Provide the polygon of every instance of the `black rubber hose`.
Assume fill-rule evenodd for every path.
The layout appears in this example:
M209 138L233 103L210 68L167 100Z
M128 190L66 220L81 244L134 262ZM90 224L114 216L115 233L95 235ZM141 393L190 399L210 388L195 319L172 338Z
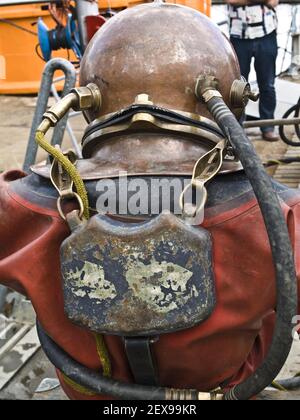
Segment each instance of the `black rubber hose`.
M168 394L176 399L182 397L185 391L191 400L198 400L198 392L195 390L173 390L160 387L154 387L123 383L103 376L98 372L87 368L76 361L61 348L46 334L41 325L37 321L37 329L42 348L48 358L55 367L66 375L69 379L91 391L98 395L104 395L124 400L166 400Z
M246 134L222 99L218 97L214 97L207 102L207 107L224 134L229 140L236 154L240 159L255 194L263 216L269 238L275 267L277 292L276 323L272 343L268 355L263 363L254 374L226 394L224 399L235 400L247 400L263 391L274 379L278 375L288 356L293 342L292 331L292 318L297 314L297 286L293 255L288 231L277 195L273 189L270 178L266 173L263 166Z
M254 374L231 390L225 395L225 399L232 400L247 400L258 394L270 384L279 373L287 358L293 342L292 331L292 319L297 312L297 295L296 276L290 239L278 198L272 187L271 181L244 131L222 99L214 96L207 104L208 108L226 137L230 140L231 144L240 160L256 195L265 223L269 238L275 265L277 292L277 313L275 329L271 346L266 359ZM103 377L96 372L81 365L73 359L63 350L38 326L39 337L43 348L50 361L70 379L96 393L122 399L137 400L165 400L168 391L175 395L185 391L168 390L163 388L143 386L134 384L127 384ZM197 391L190 391L190 399L197 399Z

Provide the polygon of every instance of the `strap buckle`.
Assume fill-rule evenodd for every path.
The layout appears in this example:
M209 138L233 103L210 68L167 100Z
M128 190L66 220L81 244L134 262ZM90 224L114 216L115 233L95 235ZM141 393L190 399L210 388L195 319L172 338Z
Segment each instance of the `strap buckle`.
M202 214L200 223L202 223L204 219L204 210L208 197L206 186L208 182L212 180L219 172L222 166L228 142L226 139L223 139L210 151L198 160L194 167L192 179L190 184L186 186L180 197L180 207L185 217L196 217ZM192 196L189 196L190 200L185 200L189 190L197 190L198 198L201 193L200 199L196 199L196 203L193 203Z

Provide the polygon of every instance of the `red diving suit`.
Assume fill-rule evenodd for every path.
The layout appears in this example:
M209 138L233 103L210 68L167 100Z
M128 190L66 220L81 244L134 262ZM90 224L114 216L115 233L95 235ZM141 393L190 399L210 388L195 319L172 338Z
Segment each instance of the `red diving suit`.
M266 230L253 192L243 172L219 176L209 185L209 200L206 209L204 227L211 233L213 242L213 262L216 290L216 306L211 316L199 326L176 333L162 335L153 347L158 368L160 385L181 388L193 388L203 391L208 391L220 386L228 388L242 381L256 369L265 357L271 340L274 326L276 294L273 264ZM90 368L102 372L94 334L71 323L64 313L59 254L61 243L70 234L68 225L60 218L56 208L57 193L48 179L35 174L27 176L20 171L9 171L0 176L0 234L1 240L0 283L24 294L32 301L40 323L52 339L77 361ZM281 200L282 208L295 252L296 268L299 276L300 230L300 192L275 183L273 184ZM121 338L114 336L104 336L111 360L113 378L129 383L133 381ZM59 376L64 390L71 399L102 399L107 397L93 395ZM94 180L86 183L92 208L94 207L97 196Z

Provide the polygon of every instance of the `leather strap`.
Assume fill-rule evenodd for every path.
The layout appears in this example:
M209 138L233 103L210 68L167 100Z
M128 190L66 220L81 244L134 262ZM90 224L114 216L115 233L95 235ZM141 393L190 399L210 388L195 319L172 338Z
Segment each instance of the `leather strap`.
M144 385L153 386L158 385L158 380L155 359L152 353L151 348L151 344L156 340L149 337L125 337L124 341L125 343L125 349L131 370L134 377L135 382L140 385Z
M219 136L223 136L223 135L220 129L209 124L204 121L195 120L191 118L175 112L170 110L165 109L160 107L149 105L133 105L128 108L120 111L109 117L105 120L100 121L96 121L88 126L85 132L82 140L82 144L84 144L85 140L92 134L97 131L113 125L119 124L131 118L138 113L144 112L148 113L157 118L159 118L163 121L171 123L185 125L189 125L205 129Z

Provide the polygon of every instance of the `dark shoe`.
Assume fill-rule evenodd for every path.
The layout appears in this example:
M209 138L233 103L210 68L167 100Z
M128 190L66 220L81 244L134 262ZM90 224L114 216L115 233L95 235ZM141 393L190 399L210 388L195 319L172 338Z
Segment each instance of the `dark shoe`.
M264 133L263 134L263 139L266 141L272 142L276 142L279 141L279 136L273 131L269 131Z

